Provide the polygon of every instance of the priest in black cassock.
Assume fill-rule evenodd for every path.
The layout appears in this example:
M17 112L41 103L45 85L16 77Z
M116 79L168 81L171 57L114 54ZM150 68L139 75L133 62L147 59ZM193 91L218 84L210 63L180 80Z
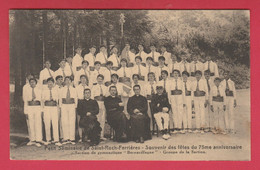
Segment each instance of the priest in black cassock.
M133 140L137 142L138 143L144 143L144 139L145 140L151 139L150 126L150 119L147 113L148 107L147 99L144 96L140 95L140 90L141 90L139 85L135 85L133 88L135 95L129 98L127 105L127 110L130 115L130 123Z
M84 99L78 101L77 111L80 116L79 126L83 129L82 139L83 143L85 140L84 140L86 136L90 141L90 145L94 146L100 143L100 135L102 128L101 130L100 124L97 120L97 115L99 112L99 107L97 101L91 99L91 90L89 89L85 89L84 92Z
M104 101L105 109L106 107L107 119L108 123L115 131L115 140L121 142L125 142L127 141L127 137L129 124L125 114L123 111L124 111L124 106L122 102L121 98L119 98L117 94L117 90L116 86L110 86L109 90L110 94L110 96L106 97Z

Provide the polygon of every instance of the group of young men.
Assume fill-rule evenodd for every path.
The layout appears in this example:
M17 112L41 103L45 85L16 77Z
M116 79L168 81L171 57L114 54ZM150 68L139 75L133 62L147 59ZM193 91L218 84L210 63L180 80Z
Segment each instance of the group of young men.
M151 133L157 127L165 140L170 139L170 133L184 133L188 132L199 133L209 132L218 133L235 133L234 126L234 109L236 105L236 91L234 83L229 77L229 73L225 71L223 80L219 79L218 67L216 63L212 61L209 55L205 57L206 63L199 62L199 54L192 54L192 62L187 62L187 55L183 50L180 55L181 62L177 62L177 56L166 51L165 47L161 47L161 53L157 52L154 45L150 46L151 52L146 54L142 45L138 46L138 54L133 53L128 43L119 56L117 47L112 47L110 56L108 58L106 46L100 46L100 53L96 54L96 46L89 48L90 52L83 57L81 48L76 48L76 55L60 61L60 67L56 72L52 71L50 61L45 61L45 67L40 73L39 80L29 74L27 78L28 82L23 88L24 111L26 115L30 141L27 145L34 145L38 146L54 143L59 146L68 143L75 144L76 135L79 135L79 142L89 141L91 145L97 145L100 140L105 140L104 132L106 121L114 131L114 140L123 142L131 140L142 143L146 140L151 139ZM42 121L44 124L46 141L43 142ZM195 115L195 127L193 127L192 119Z

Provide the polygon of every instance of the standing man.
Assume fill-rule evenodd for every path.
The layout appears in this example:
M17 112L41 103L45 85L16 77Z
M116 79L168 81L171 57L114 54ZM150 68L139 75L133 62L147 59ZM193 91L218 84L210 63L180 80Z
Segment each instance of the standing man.
M73 57L72 62L73 73L75 73L81 69L82 65L82 63L83 59L81 55L82 55L82 48L80 47L75 50L76 51L76 55Z
M161 46L161 56L164 56L165 58L165 62L168 66L169 63L171 63L171 54L172 53L168 52L167 53L166 46L162 45L164 46Z
M182 72L182 77L184 88L182 89L186 90L184 92L184 104L183 113L183 117L187 117L186 122L183 123L184 127L184 129L190 133L192 132L192 102L194 95L191 91L192 89L191 85L192 83L193 82L188 79L189 77L189 73L187 71L183 71L185 72Z
M124 142L126 141L128 136L127 136L129 128L128 121L124 112L123 113L124 107L124 106L121 100L117 95L117 90L116 86L111 85L109 88L110 95L109 96L105 98L104 103L106 109L107 117L108 124L115 130L115 140L121 142L121 141Z
M45 89L47 88L47 79L54 76L54 73L51 69L51 62L48 60L46 60L45 63L45 68L40 72L39 81L40 88Z
M88 61L84 60L82 62L82 66L80 70L76 72L74 81L74 85L77 86L79 85L80 81L80 77L81 75L85 75L87 78L87 83L90 87L91 85L90 79L91 73L90 75L89 65Z
M126 42L125 47L122 52L121 55L121 59L126 59L127 63L129 63L129 65L133 66L133 65L135 61L135 53L133 53L130 49L130 45L131 44L127 43Z
M94 67L95 58L96 46L91 46L89 49L89 53L84 56L84 60L88 61L90 67Z
M141 61L146 61L147 54L144 50L144 46L141 44L138 45L138 50L139 50L137 54L136 53L136 57L138 56L142 57L141 58ZM135 62L136 60L136 59L135 57Z
M146 58L146 71L148 75L151 71L152 72L155 74L155 80L158 81L159 81L159 76L161 73L158 75L157 76L158 72L157 74L158 70L157 72L157 67L153 66L153 62L154 64L153 59L153 58L149 56L149 57ZM145 80L148 81L150 80Z
M96 55L95 62L99 61L104 68L108 60L107 57L108 57L107 53L107 49L106 46L102 45L100 48L100 52Z
M196 116L195 114L196 122L196 130L193 132L198 133L200 129L201 134L202 133L204 133L205 125L205 108L207 107L208 103L208 87L206 82L205 79L202 79L202 72L198 70L195 73L196 80L192 82L192 93L194 93L194 97L192 103L193 106L194 104Z
M193 81L194 80L196 79L195 76L195 71L199 70L200 71L203 73L204 71L204 67L203 63L202 63L198 60L198 56L197 54L193 54L192 59L193 60L190 64L191 77Z
M115 73L117 73L112 69L113 65L113 62L109 61L106 63L106 67L103 72L104 73L100 73L104 76L104 82L105 86L109 86L111 83L111 75Z
M57 88L54 88L54 80L53 78L49 78L47 79L48 85L48 89L44 89L42 93L42 101L44 104L43 110L44 112L43 118L45 126L46 139L46 143L45 144L47 145L51 143L51 128L52 126L53 141L57 146L61 146L61 144L59 141L59 121L58 104L59 96Z
M168 89L168 95L169 101L171 104L173 116L174 128L175 131L178 132L182 129L181 133L185 133L186 131L185 127L187 127L187 119L186 114L183 114L184 100L184 95L183 83L181 79L179 77L180 74L178 70L173 70L174 80L172 80L172 83L168 84L170 86L166 89Z
M140 78L138 74L133 74L132 79L131 88L134 89L132 88L136 85L138 85L142 88L139 88L144 90L141 90L140 94L144 96L145 96L144 84L146 84L142 81L139 81ZM135 94L133 90L132 91L131 89L130 95L131 96L133 96Z
M63 133L63 139L64 144L68 143L75 144L75 134L76 116L76 112L77 102L78 102L76 89L72 86L72 79L70 76L66 76L64 82L65 82L65 86L61 89L61 92L59 96L60 97L59 101L60 101L61 112L61 116Z
M214 133L220 133L225 134L227 133L227 129L225 129L224 124L224 113L226 109L225 100L226 102L226 97L225 90L222 85L221 87L220 85L221 79L217 77L216 77L214 81L214 85L212 87L210 91L210 103L211 111L214 112L214 129L211 131Z
M72 62L73 58L70 56L66 58L65 72L70 72L70 74L74 79L75 73L76 72L73 72Z
M132 74L138 74L140 79L138 80L145 81L146 76L147 78L147 73L146 69L142 64L141 66L142 58L140 56L136 56L135 59L135 64L133 68L132 66Z
M90 79L91 85L89 82L89 86L91 87L97 83L96 79L99 74L103 74L103 70L104 72L105 68L101 67L101 62L99 61L95 61L94 65L94 69L95 70L91 71L90 75Z
M155 45L151 45L150 48L151 52L146 56L152 57L153 61L156 63L158 63L158 59L160 55L160 53L156 51L156 49Z
M101 134L101 139L103 140L107 140L104 137L104 131L106 119L106 113L104 104L104 100L105 96L107 93L107 88L104 84L104 76L101 74L97 76L97 84L92 87L92 95L97 102L98 102L99 108L98 120L100 124L102 129Z
M117 71L118 67L119 69L120 63L120 56L118 56L118 51L117 47L113 46L111 50L112 54L109 56L108 61L111 61L113 64L113 70Z
M117 73L119 77L119 81L122 82L123 82L123 79L125 79L125 80L130 82L132 76L131 69L127 67L127 59L123 58L121 60L121 67L118 71L117 69Z
M26 116L26 120L27 118L29 122L30 134L30 139L29 143L26 144L28 145L35 145L38 147L40 147L42 142L42 124L41 111L42 113L41 99L42 95L41 90L40 88L36 86L37 82L38 81L34 78L30 78L29 81L30 87L26 88L23 94L23 98L25 103L24 106L24 112Z
M169 115L169 111L171 107L168 100L167 96L163 94L163 87L161 86L157 86L156 89L157 93L152 97L151 105L153 112L154 115L153 115L155 119L159 129L163 135L162 138L166 140L170 138L170 136L168 133ZM164 123L162 123L162 118L163 120Z
M131 132L132 130L133 140L137 143L144 143L145 140L150 139L151 139L150 126L150 119L147 114L148 106L146 98L144 96L140 95L140 90L141 90L139 85L135 85L133 88L135 95L129 98L127 105L127 109L130 116Z
M84 89L84 98L83 100L79 100L77 108L78 109L78 113L80 117L80 124L79 122L80 129L83 129L82 140L84 142L85 142L85 138L87 135L87 137L90 141L90 146L94 146L99 144L100 140L100 134L101 130L102 130L98 121L97 120L97 114L99 113L99 109L97 101L91 99L91 91L89 88L85 88L87 89Z
M204 70L209 70L210 72L210 76L213 77L214 80L214 77L219 77L218 67L216 63L212 61L211 57L212 56L208 55L206 57L206 62L204 64Z
M207 105L206 109L205 107L205 131L207 131L211 132L212 128L213 130L214 124L214 114L215 113L211 112L210 105ZM206 81L208 89L208 102L210 99L209 100L211 89L214 84L214 80L213 79L210 75L210 71L209 70L205 70L207 71L204 71L204 77Z
M225 121L226 127L228 130L230 132L234 134L236 133L235 128L234 112L234 108L237 106L236 97L236 91L235 84L230 78L229 72L227 71L225 71L224 74L224 79L221 83L221 84L225 90L226 95L226 99L227 111L225 113Z
M162 78L158 83L159 86L163 86L164 90L164 93L167 94L168 90L167 88L170 87L171 82L170 81L168 78L168 72L166 70L162 70L161 75Z

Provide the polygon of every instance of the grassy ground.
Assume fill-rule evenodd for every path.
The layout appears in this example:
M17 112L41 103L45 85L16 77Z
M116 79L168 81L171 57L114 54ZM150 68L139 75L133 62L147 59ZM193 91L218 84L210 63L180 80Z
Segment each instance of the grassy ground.
M103 147L103 149L97 148L88 148L88 145L81 144L71 145L66 145L61 148L53 146L47 147L43 146L39 148L32 146L26 146L27 138L26 140L27 128L25 122L25 118L20 109L16 108L11 108L10 127L11 132L10 137L11 141L10 152L11 159L26 160L73 160L120 160L250 160L250 90L239 90L237 94L237 99L238 107L235 109L236 134L220 135L222 134L214 135L212 133L198 134L173 134L170 139L166 141L159 137L153 136L152 140L147 141L143 144L137 144L133 142L123 143L119 143L108 140L100 144L99 147ZM214 146L223 146L240 146L243 148L235 149L213 149ZM140 153L133 154L133 152L138 152Z

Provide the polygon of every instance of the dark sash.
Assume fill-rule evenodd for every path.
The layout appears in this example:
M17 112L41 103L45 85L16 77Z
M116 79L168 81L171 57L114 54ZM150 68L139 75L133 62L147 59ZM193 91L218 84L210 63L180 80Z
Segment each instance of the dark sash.
M126 82L130 82L131 79L128 77L119 77L119 82L123 83Z
M191 76L194 77L195 77L195 72L191 72Z
M41 104L41 102L37 100L35 101L28 101L28 106L40 106Z
M191 96L191 91L186 91L185 94L185 96Z
M234 96L233 91L231 91L227 89L226 91L225 89L226 96L230 96L233 97Z
M128 67L133 67L134 65L134 63L128 63Z
M57 102L53 100L49 101L45 101L44 105L45 103L45 106L57 106Z
M160 65L159 64L158 62L154 62L152 65L156 67Z
M111 85L112 84L111 81L107 81L106 83L105 81L105 86L107 86L107 87Z
M218 102L223 102L224 100L223 96L213 96L213 101Z
M171 95L181 95L182 94L182 90L171 90Z
M76 66L76 71L79 71L82 67L83 66L78 66L77 68Z
M47 84L47 80L43 80L43 85L46 85Z
M114 66L113 65L112 70L116 71L120 68L118 67L116 67Z
M144 76L140 76L139 79L140 80L144 81L145 80Z
M70 99L62 98L62 104L74 104L75 102L74 98L68 98Z
M91 66L89 67L90 71L94 71L95 69L95 67L93 66Z
M194 96L197 97L205 96L206 93L203 91L194 91Z
M212 73L211 71L210 76L215 76L215 73Z

